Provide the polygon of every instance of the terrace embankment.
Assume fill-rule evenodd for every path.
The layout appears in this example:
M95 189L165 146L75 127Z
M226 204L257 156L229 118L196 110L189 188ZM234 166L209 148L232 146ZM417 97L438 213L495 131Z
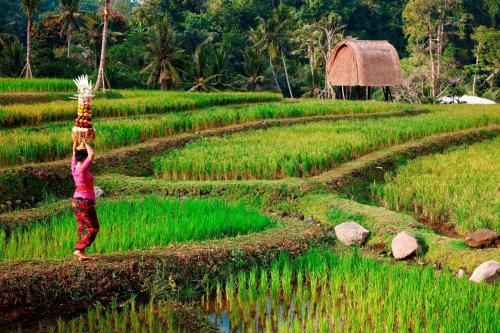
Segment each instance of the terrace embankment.
M364 253L373 256L390 258L391 241L396 234L403 230L416 235L422 248L422 252L412 263L431 265L438 269L449 269L456 272L461 268L470 273L479 265L484 262L490 260L500 261L500 251L494 248L478 250L469 248L460 240L440 235L435 232L409 215L394 212L382 207L366 205L342 198L335 194L311 194L301 198L296 207L306 215L311 215L325 226L333 226L347 220L354 220L370 230L371 234L367 243L363 248ZM338 244L339 249L344 247Z
M136 176L144 176L151 175L153 171L150 161L151 157L158 155L172 149L180 149L190 142L199 139L225 135L234 133L279 126L284 126L321 121L333 121L351 119L376 119L392 117L402 117L416 115L429 112L425 110L417 110L415 111L402 111L362 114L340 115L330 115L280 119L270 119L208 130L190 134L185 134L155 139L133 146L108 151L97 157L93 167L94 174L115 173ZM30 164L9 168L0 169L0 204L9 209L32 205L44 200L47 195L58 197L68 196L74 188L69 168L69 160L61 160L53 162Z
M67 311L85 307L90 303L96 301L106 302L115 297L129 297L130 293L141 294L155 293L159 297L173 295L180 298L190 298L202 290L205 283L224 280L230 272L239 269L248 269L254 266L265 267L281 253L286 252L293 256L304 253L309 247L329 242L333 239L328 236L328 229L315 224L310 224L291 219L285 219L286 227L234 238L183 245L172 245L165 248L128 252L124 254L106 255L100 256L98 261L80 262L74 260L54 261L31 261L12 263L3 263L0 269L0 327L18 321L44 315L49 311Z
M325 185L331 190L338 191L359 202L372 202L369 185L375 181L383 181L384 175L387 172L393 171L410 160L421 156L445 151L451 147L464 144L470 144L493 138L500 134L500 125L491 125L486 127L470 129L433 135L416 140L373 152L350 162L345 163L334 169L321 174L311 179Z

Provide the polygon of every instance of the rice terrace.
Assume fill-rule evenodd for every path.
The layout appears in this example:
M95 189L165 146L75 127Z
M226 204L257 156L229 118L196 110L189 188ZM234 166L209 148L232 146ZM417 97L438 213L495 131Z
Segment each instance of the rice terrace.
M500 141L498 4L491 0L404 1L165 0L0 0L0 259L0 332L485 332L500 332Z

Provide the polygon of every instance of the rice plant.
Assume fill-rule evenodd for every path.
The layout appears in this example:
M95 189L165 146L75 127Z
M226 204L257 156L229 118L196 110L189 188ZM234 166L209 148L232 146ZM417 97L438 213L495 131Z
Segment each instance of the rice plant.
M138 303L133 297L127 301L119 305L115 300L107 307L97 304L89 308L86 313L81 314L71 319L66 319L60 318L52 322L40 322L39 325L25 326L20 325L17 332L78 333L84 332L93 333L102 333L129 332L138 333L147 332L172 333L189 332L188 326L194 326L193 323L179 315L179 310L166 301L160 301L156 303Z
M156 196L149 196L134 200L126 200L98 203L96 207L100 224L99 236L88 252L99 254L165 246L169 244L220 238L252 233L276 226L275 222L242 204L230 204L215 200L186 199L182 200ZM0 229L0 260L39 260L49 258L64 258L71 257L77 236L77 224L72 212L69 211L59 216L55 216L48 220L31 225L25 228L20 226L8 234Z
M476 285L464 279L457 279L449 272L438 272L429 267L394 265L361 257L357 254L339 254L322 250L312 250L303 256L293 259L282 260L272 265L270 281L265 274L253 273L266 279L257 283L271 285L271 290L255 288L250 273L238 273L238 278L230 277L237 285L226 285L224 302L211 302L205 309L208 318L224 332L264 332L270 329L274 332L483 332L493 332L500 326L498 295L498 286ZM240 296L240 293L257 295L253 303ZM294 287L290 290L291 280Z
M398 169L396 175L386 174L386 184L372 184L372 193L381 200L385 206L391 209L413 211L420 217L431 222L447 224L462 234L482 228L489 228L500 232L500 197L498 193L498 184L500 172L500 138L466 147L462 147L443 154L436 154L419 158L412 161Z
M490 111L478 111L437 112L411 117L368 120L349 120L334 122L323 122L253 131L226 136L201 140L189 143L184 149L171 151L161 157L152 160L157 177L167 179L194 179L198 180L219 179L271 179L315 175L348 160L354 159L362 155L375 150L437 133L458 131L464 129L500 123L500 110Z
M235 108L221 107L205 109L193 112L173 112L161 115L130 116L125 118L103 120L95 117L94 125L98 133L95 143L97 149L101 152L105 150L139 143L154 138L181 133L197 131L234 124L270 118L284 118L333 114L370 113L384 111L387 103L369 103L365 105L360 103L326 102L319 103L310 101L293 104L267 104ZM34 127L25 127L0 130L0 166L37 162L51 161L67 157L71 154L71 138L69 134L73 122L59 123L49 123ZM393 110L398 110L395 105ZM73 111L71 117L75 116Z
M93 112L95 118L125 117L126 116L163 113L221 105L278 101L282 99L281 95L270 93L243 93L233 92L201 93L174 91L163 92L159 91L140 91L124 90L118 92L123 98L114 98L113 94L108 93L105 98L99 95L94 99ZM73 120L76 113L76 102L68 99L67 101L57 101L41 104L16 104L4 106L0 111L0 127L11 127L25 125L38 125L54 121Z
M73 81L69 79L47 78L18 79L16 78L0 78L0 92L51 92L72 91L75 87Z

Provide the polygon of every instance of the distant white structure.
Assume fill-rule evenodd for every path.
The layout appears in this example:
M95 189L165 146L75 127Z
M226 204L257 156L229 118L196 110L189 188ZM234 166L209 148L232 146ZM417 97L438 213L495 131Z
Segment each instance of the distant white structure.
M450 96L439 97L438 100L440 103L445 104L463 103L468 104L496 104L496 102L488 99L470 95L464 95L460 97L458 96L454 96L450 97Z

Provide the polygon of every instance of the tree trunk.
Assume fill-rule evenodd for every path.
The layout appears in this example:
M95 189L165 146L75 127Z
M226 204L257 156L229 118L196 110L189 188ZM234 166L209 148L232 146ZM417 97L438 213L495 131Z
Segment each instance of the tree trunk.
M104 9L102 41L101 48L100 62L99 67L97 81L94 90L96 91L102 88L104 89L105 84L104 79L105 60L106 56L107 37L110 5L110 0L106 0Z
M287 73L287 68L284 55L283 52L281 52L282 60L284 68L286 79L290 96L292 99L294 98L293 95L290 84L289 80L288 71Z
M31 11L27 16L27 43L26 42L27 48L26 59L25 76L28 80L32 78L31 63L30 59L31 57Z
M479 64L480 52L480 48L481 44L479 41L477 48L475 67L474 71L472 87L472 95L476 95L476 91L477 73Z
M274 72L274 67L271 56L269 54L269 60L272 73L273 78L277 87L280 91L282 91L279 85L276 75L275 70Z
M95 38L94 41L95 50L94 51L94 70L98 68L98 56L99 52L98 43L98 38Z
M429 39L429 50L431 69L431 97L435 97L436 95L436 81L434 55L434 49L432 37L432 31L430 25L429 27L428 37Z
M438 24L437 43L437 60L436 77L435 75L436 83L436 95L440 84L441 70L442 58L443 46L444 40L443 42L444 34L444 26L442 22L442 21Z
M70 56L70 50L72 34L72 25L70 22L68 25L67 33L66 31L67 45L67 57L69 60Z

